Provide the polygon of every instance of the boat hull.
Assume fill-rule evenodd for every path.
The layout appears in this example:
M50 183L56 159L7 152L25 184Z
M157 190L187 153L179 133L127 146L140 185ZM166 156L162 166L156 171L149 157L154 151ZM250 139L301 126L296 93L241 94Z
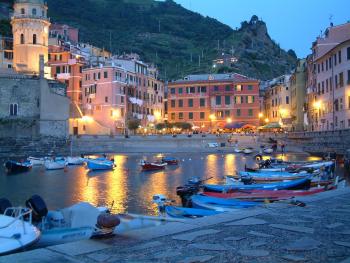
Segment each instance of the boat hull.
M106 161L94 160L87 160L87 165L88 169L93 170L113 170L114 168L114 163L112 161L104 160Z
M15 174L27 172L32 168L32 164L29 162L24 162L22 163L13 161L9 161L5 163L5 167L7 171L7 174Z
M181 207L170 206L166 206L165 209L166 214L171 217L176 218L184 218L182 219L191 218L197 218L207 216L215 215L220 213L220 212L212 210L204 209L189 208Z
M46 161L45 164L45 168L48 170L57 170L64 169L66 167L67 163L64 161Z
M167 164L159 164L149 163L145 163L147 164L142 164L141 167L143 171L149 171L164 170Z

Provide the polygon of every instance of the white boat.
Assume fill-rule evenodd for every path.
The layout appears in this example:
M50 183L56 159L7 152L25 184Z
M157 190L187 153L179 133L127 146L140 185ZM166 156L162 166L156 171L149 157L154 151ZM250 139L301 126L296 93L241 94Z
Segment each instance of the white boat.
M56 170L63 169L67 166L67 162L64 160L46 160L44 165L47 170Z
M271 148L265 148L263 151L264 153L269 154L273 153L273 149Z
M66 160L67 160L68 165L80 165L84 164L85 160L85 159L80 157L76 157L68 156Z
M243 150L244 149L236 148L235 147L234 152L239 153L241 153Z
M4 216L0 214L0 256L18 251L30 246L35 243L39 240L41 234L38 228L31 224L31 210L24 208L9 208L5 210ZM30 219L28 221L24 221L24 217L28 217Z
M26 159L30 162L32 162L30 163L34 166L37 166L44 165L46 159L44 158L42 158L32 157L31 156Z
M27 207L32 207L35 212L37 224L37 227L41 230L42 234L37 246L41 247L45 246L54 245L88 239L92 237L111 235L120 221L117 216L108 213L108 209L96 207L88 203L82 202L83 203L78 203L70 207L54 211L48 211L45 203L40 196L34 195L26 203Z
M243 151L244 154L250 154L254 151L250 148L245 148Z

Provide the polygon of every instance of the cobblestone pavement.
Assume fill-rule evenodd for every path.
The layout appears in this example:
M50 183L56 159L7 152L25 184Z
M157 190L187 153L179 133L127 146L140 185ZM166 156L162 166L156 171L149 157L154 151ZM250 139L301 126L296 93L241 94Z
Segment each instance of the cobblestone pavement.
M0 258L0 262L92 262L234 262L350 262L350 189L346 188L297 199L306 203L306 207L299 207L284 203L277 203L259 208L248 209L234 214L227 214L180 223L171 223L157 228L134 231L125 236L117 236L108 240L90 241L67 244L18 254Z

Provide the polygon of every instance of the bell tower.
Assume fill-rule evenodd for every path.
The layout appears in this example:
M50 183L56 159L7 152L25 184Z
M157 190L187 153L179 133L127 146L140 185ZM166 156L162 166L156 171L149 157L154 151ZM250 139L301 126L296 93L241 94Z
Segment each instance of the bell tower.
M40 70L40 56L44 57L44 63L48 62L48 44L50 20L47 17L47 12L48 8L46 2L43 0L14 0L14 13L11 19L12 29L14 42L13 43L14 56L13 59L13 66L17 72L31 74L39 74Z

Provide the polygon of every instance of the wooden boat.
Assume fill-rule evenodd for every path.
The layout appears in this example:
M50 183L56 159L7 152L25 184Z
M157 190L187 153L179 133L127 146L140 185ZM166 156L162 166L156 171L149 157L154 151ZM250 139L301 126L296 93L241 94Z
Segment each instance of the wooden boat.
M171 157L163 157L161 161L162 163L166 163L168 165L178 165L179 161L175 158Z
M46 158L42 158L32 157L31 156L26 159L30 162L32 162L30 163L34 166L37 166L44 165Z
M96 159L86 159L87 167L88 169L93 170L110 170L114 169L115 165L114 162L109 160L105 158L98 158Z
M167 165L167 163L153 163L147 162L143 160L142 160L140 164L143 171L150 171L161 170L165 169L165 168Z
M0 256L20 251L32 245L38 241L41 235L40 231L27 220L25 218L30 216L31 211L27 209L19 210L15 217L11 216L11 215L8 209L5 215L3 214L0 215Z
M217 185L205 184L203 188L207 191L214 192L227 192L241 190L252 190L256 189L267 190L274 190L295 189L301 189L305 188L310 187L310 181L311 181L309 177L304 177L306 178L303 178L286 182L280 182L261 184L254 184L246 185L242 184L242 185L237 184L229 185Z
M244 201L237 199L227 199L212 197L200 194L198 194L191 197L193 207L202 209L206 209L218 211L222 212L227 211L233 211L237 209L251 207L256 206L259 204L255 202L250 202Z
M5 169L6 167L7 174L16 174L25 172L29 171L32 167L32 165L29 161L21 162L11 161L7 161L5 164Z
M67 162L64 160L58 159L60 160L54 159L52 160L46 160L44 165L47 171L48 170L58 170L63 169L67 166Z
M73 157L69 156L68 155L67 160L68 165L80 165L84 164L85 160L84 158L78 157Z
M182 219L191 218L197 218L214 215L221 213L222 212L212 210L204 209L189 208L172 206L165 206L165 211L168 216L175 218L184 218Z
M220 193L208 192L204 192L205 195L212 197L228 199L232 198L236 199L247 200L262 201L266 200L274 201L287 199L292 198L298 196L304 196L311 195L326 191L325 187L315 187L317 188L312 188L308 190L275 190L277 191L271 190L258 190L244 191L240 191L229 193Z

